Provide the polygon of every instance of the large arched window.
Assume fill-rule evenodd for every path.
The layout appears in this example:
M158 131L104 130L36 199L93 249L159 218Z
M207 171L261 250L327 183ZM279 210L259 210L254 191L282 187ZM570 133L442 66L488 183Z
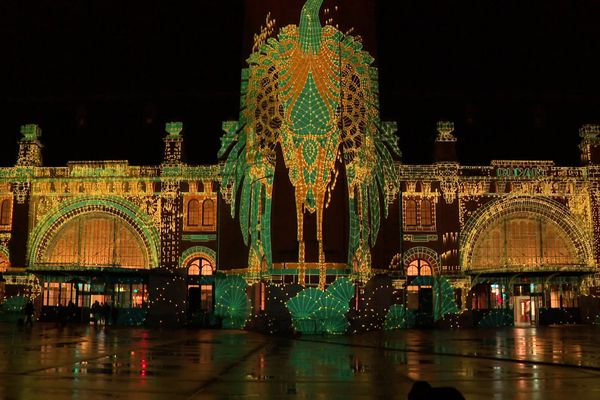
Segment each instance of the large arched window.
M202 225L205 226L210 226L214 225L215 221L215 217L214 202L210 199L205 199L202 205Z
M410 199L406 201L406 213L405 217L406 225L409 226L416 226L417 224L417 204L415 200Z
M194 199L193 199L188 202L187 209L187 225L190 226L198 226L200 223L200 204L198 200Z
M528 213L515 213L503 218L500 218L489 226L477 240L474 246L473 256L471 264L471 269L508 268L537 268L541 269L574 265L578 263L575 249L571 240L561 227L550 219Z
M147 249L140 235L125 221L115 216L104 213L86 213L73 218L60 227L50 240L41 258L41 264L64 266L70 265L75 266L135 268L149 268L149 258Z
M0 225L8 225L12 222L10 220L11 214L11 205L10 200L6 199L1 202L0 207Z
M432 211L431 202L426 199L422 199L421 202L420 208L421 214L421 225L424 226L428 226L432 225Z
M427 261L423 259L418 258L410 262L407 268L406 273L407 277L428 276L432 276L432 271L431 267Z
M192 276L196 276L200 275L205 276L209 276L213 274L213 267L210 261L207 259L200 257L192 260L188 266L188 275Z
M190 265L188 268L188 275L191 276L196 276L200 275L200 265L199 260L194 260Z

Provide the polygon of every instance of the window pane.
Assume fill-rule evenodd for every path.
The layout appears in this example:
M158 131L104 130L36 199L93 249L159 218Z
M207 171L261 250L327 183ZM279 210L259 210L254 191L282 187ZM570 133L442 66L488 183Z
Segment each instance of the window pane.
M551 220L527 213L520 213L497 221L487 228L477 240L474 248L471 268L534 267L545 268L578 264L577 254L571 240L561 228Z
M421 225L425 226L429 226L432 225L432 213L431 204L429 200L422 200L421 203Z
M405 217L406 225L409 226L416 226L417 224L417 206L415 201L413 200L407 200L406 203L406 213Z
M200 275L200 267L201 259L194 259L188 268L188 275Z
M407 276L418 276L419 274L418 266L412 263L408 266L407 271L407 273L406 271Z
M137 232L132 229L127 222L113 216L100 214L86 214L75 217L64 224L51 239L42 258L42 263L67 266L68 265L106 267L137 268L148 268L148 263L145 245Z
M421 266L420 271L420 275L423 276L431 276L432 274L431 267L427 264L425 264Z
M193 199L188 202L187 213L187 225L192 226L198 226L200 221L199 222L200 212L200 205L198 200L194 199Z
M148 297L146 286L143 284L132 284L132 303L131 307L136 308L140 308L144 306L147 302L147 295Z
M0 207L0 225L8 225L11 223L10 218L10 209L11 203L10 205L10 200L6 199L1 202Z
M213 274L213 270L212 266L208 260L204 259L202 259L202 267L201 274L206 276L211 275Z
M208 199L203 202L202 209L202 225L207 226L215 225L214 224L215 220L214 215L214 203L212 200Z

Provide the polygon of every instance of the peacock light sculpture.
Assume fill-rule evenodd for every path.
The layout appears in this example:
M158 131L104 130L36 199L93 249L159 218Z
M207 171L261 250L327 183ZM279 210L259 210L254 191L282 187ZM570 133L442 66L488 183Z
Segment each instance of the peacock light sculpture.
M305 284L305 247L303 226L304 212L316 213L316 237L318 242L319 286L324 289L326 272L323 245L323 213L329 202L343 164L346 170L344 185L348 188L349 231L348 264L361 279L368 278L371 266L370 249L375 244L380 224L381 204L386 217L388 203L393 201L398 191L393 155L401 156L395 137L395 124L379 120L377 70L371 66L373 59L362 47L361 41L329 25L321 26L319 15L323 0L307 0L302 8L299 25L289 25L280 29L276 39L272 37L256 46L257 50L248 59L249 68L242 71L241 108L239 121L228 121L223 124L224 132L219 157L225 159L221 188L225 201L230 203L232 218L238 209L241 230L245 242L249 247L248 266L250 275L272 268L271 241L271 204L278 145L282 150L283 160L294 189L298 245L299 283ZM239 191L240 205L234 204Z

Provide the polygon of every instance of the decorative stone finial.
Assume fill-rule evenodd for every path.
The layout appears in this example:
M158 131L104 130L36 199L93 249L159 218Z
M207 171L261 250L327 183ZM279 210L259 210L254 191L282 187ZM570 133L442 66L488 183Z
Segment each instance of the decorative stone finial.
M586 139L597 139L600 134L600 125L596 124L583 124L579 130L579 134L581 138Z
M36 124L27 124L21 126L20 132L23 136L21 140L30 141L34 141L38 139L41 135L41 131L40 127Z
M167 167L170 166L177 166L181 164L182 160L182 148L183 138L180 134L183 128L182 122L170 122L166 124L165 129L168 134L163 140L165 143L165 151L162 165Z
M449 121L437 121L437 128L438 134L435 142L454 142L458 140L452 133L454 130L454 123Z
M168 132L170 137L171 136L179 136L179 135L183 128L183 123L181 122L175 121L177 122L170 122L166 123L165 128L166 132Z

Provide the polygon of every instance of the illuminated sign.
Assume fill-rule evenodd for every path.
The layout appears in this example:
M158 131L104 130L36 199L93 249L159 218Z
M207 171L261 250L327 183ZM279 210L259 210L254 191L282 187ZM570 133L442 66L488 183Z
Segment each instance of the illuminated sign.
M509 178L513 177L524 178L535 178L542 177L546 175L546 170L536 167L511 167L507 168L496 168L496 176L500 178Z

